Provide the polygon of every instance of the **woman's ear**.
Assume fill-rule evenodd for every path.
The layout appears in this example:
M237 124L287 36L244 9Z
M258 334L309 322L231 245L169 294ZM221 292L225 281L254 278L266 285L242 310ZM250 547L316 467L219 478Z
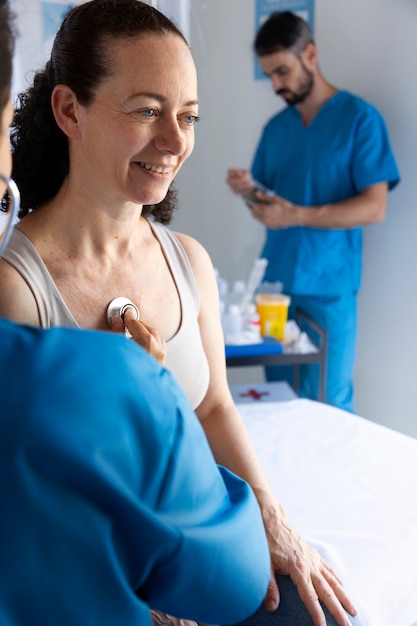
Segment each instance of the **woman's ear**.
M52 92L51 101L52 110L58 127L70 138L75 138L79 137L79 119L78 115L79 109L79 104L76 96L73 90L66 85L58 84Z

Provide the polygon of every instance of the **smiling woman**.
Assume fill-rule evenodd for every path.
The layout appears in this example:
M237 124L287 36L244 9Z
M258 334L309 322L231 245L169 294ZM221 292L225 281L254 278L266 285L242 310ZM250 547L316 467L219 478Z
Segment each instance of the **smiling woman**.
M71 86L57 83L52 92L52 108L57 125L71 143L72 149L70 175L76 170L77 184L86 189L92 184L95 204L117 218L122 213L137 222L137 206L155 205L163 201L176 174L194 148L194 123L198 113L196 72L191 55L184 41L176 35L166 33L161 47L161 35L145 35L139 38L131 38L109 45L105 54L111 57L111 73L95 90L94 99L86 105L81 104ZM145 55L148 60L145 67L143 63ZM125 211L120 207L125 204Z
M171 370L199 417L216 461L245 479L253 488L263 515L274 571L291 576L315 623L322 624L323 614L318 599L325 601L341 626L348 622L343 608L355 612L337 577L317 553L306 545L290 525L281 507L272 495L228 387L216 279L209 256L196 240L167 228L174 207L172 181L194 148L194 127L199 115L196 70L187 42L175 25L158 11L137 0L91 0L72 9L63 21L44 71L36 73L32 87L21 97L11 136L14 155L14 174L22 193L22 217L0 264L0 315L42 327L67 326L122 332L127 329L134 339ZM129 298L141 315L129 306L121 317L107 321L107 307L115 298ZM269 611L277 608L279 597L274 575L265 600Z

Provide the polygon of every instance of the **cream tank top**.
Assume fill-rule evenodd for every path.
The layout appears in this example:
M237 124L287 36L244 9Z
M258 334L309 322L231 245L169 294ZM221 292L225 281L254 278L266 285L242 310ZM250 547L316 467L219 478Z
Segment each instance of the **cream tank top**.
M167 343L166 368L172 372L194 409L201 403L207 391L209 382L209 367L202 343L198 322L200 302L194 276L186 253L179 241L169 229L162 225L148 220L151 228L160 245L175 282L180 299L181 311L181 323L177 332ZM37 304L41 328L48 328L56 326L71 327L79 327L62 298L52 278L37 251L29 239L19 229L14 229L8 245L2 256L11 265L16 269L30 287Z

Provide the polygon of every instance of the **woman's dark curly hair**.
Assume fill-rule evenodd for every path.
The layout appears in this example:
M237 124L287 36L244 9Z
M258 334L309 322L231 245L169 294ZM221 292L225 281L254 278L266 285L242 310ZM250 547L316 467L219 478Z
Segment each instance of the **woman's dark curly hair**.
M51 94L56 84L65 84L73 90L82 105L87 106L94 100L95 91L112 72L111 59L108 53L109 43L118 38L136 37L143 34L158 34L173 33L187 43L183 35L173 22L156 9L138 0L91 0L68 11L56 36L50 58L44 70L36 73L33 84L27 91L19 95L17 108L11 132L11 141L13 153L13 176L21 192L21 217L48 201L56 195L69 171L69 149L67 137L56 124L51 105ZM176 191L171 187L163 201L156 205L144 205L142 215L152 215L155 220L165 224L169 223L176 205Z

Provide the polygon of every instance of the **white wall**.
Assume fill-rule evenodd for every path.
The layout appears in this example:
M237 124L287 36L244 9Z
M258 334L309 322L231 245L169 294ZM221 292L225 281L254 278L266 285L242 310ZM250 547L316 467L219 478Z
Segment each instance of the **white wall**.
M388 214L385 223L365 228L363 285L359 300L359 338L355 379L358 412L366 417L417 437L416 377L417 373L417 341L413 323L417 316L417 293L414 269L417 265L417 124L415 103L417 99L416 69L417 57L417 1L411 0L316 0L315 31L323 73L332 83L357 93L377 106L386 119L403 181L390 195ZM224 183L227 167L248 167L261 128L266 119L282 106L267 82L254 82L251 48L254 32L254 0L192 0L191 45L198 69L202 121L198 128L195 152L178 177L177 184L180 191L181 208L174 222L174 227L196 236L210 252L213 262L228 279L246 278L263 242L263 229L251 218L247 209L228 189Z
M316 0L315 31L323 72L333 83L358 93L373 102L385 116L402 175L402 183L390 196L388 215L384 224L368 227L365 231L363 287L359 300L359 340L356 373L357 411L364 416L417 436L417 414L414 379L417 374L417 338L412 324L417 317L417 293L413 271L417 266L417 125L415 107L417 99L416 69L417 55L417 0ZM263 228L251 219L249 211L228 189L224 182L228 166L248 167L263 123L282 105L266 81L254 83L251 47L254 34L254 0L189 0L191 7L191 46L198 67L202 122L198 127L195 152L178 177L178 185L182 206L174 222L174 227L196 236L210 252L214 263L229 280L247 277L263 241ZM14 0L19 19L19 68L16 85L25 88L25 77L31 80L32 71L44 63L40 0ZM233 371L234 378L259 377L261 369ZM162 0L167 3L183 5L186 0ZM67 4L68 0L56 0L51 4Z

